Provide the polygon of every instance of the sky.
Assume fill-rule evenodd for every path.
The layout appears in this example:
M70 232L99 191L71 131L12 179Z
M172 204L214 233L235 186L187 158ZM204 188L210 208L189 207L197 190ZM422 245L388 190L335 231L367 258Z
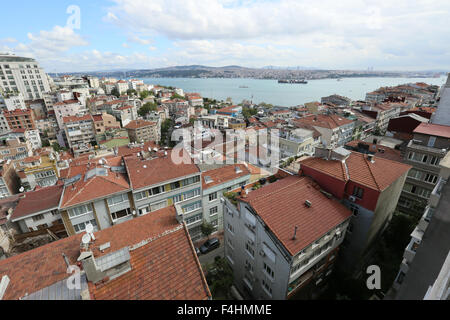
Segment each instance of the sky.
M450 70L450 1L446 0L338 0L146 0L34 1L15 0L2 3L2 12L11 12L0 19L0 52L8 52L37 59L47 72L77 72L124 69L143 69L196 64L215 66L238 65L247 67L282 66L300 66L330 69L365 70L369 67L379 70Z

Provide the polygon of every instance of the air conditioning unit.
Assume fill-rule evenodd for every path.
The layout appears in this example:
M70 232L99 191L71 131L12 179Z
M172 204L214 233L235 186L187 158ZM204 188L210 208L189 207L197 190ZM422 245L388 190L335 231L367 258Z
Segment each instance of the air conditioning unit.
M349 196L349 200L353 202L356 202L356 197L354 196Z

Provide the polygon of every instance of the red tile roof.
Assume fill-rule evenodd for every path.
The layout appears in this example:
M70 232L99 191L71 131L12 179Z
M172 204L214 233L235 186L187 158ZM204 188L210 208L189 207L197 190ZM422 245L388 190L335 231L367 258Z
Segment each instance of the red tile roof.
M63 117L63 123L67 123L74 122L90 120L93 121L93 119L91 115L89 114L82 116L71 116Z
M367 159L367 155L353 151L345 161L345 165L342 161L334 160L329 160L313 157L300 161L302 167L306 166L344 181L350 180L354 182L368 187L375 190L382 191L388 187L404 174L412 167L408 165L399 162L386 159L375 156L373 163Z
M127 129L136 129L149 126L153 126L157 124L154 122L142 120L132 120L124 127Z
M117 155L119 156L138 155L136 154L145 151L143 152L148 152L148 148L152 149L156 148L160 149L160 146L154 141L148 141L144 143L142 147L133 146L129 147L128 145L118 147L117 150ZM126 138L128 137L123 137Z
M227 182L247 175L251 174L249 170L244 164L236 164L234 165L229 165L219 168L203 172L202 173L202 177L209 176L213 181L209 183L205 183L204 179L202 179L202 184L204 190ZM236 167L238 167L242 172L236 174Z
M306 116L302 118L294 120L298 123L308 124L314 126L326 128L330 129L334 129L344 125L352 123L352 121L338 115L329 115L317 114L319 115Z
M139 189L148 186L154 185L162 182L195 174L200 172L199 168L185 152L183 152L182 157L183 161L179 164L174 163L171 158L173 151L168 151L167 157L161 157L148 160L141 160L136 157L128 157L124 158L129 178L133 189Z
M442 137L446 138L450 138L450 126L442 125L427 123L422 123L412 132L417 133L429 135Z
M13 221L24 218L30 215L46 210L52 209L58 207L61 196L63 189L62 185L56 185L37 190L37 191L26 192L20 200L13 213L11 217Z
M81 174L81 179L73 184L65 187L62 197L60 207L65 208L70 207L96 199L106 197L117 193L129 191L130 187L126 174L112 172L111 169L106 169L109 175L105 176L98 175L92 177L85 181L86 172L95 168L102 168L103 166L99 165L97 161L93 160L89 168L88 167L87 161L82 161L78 166L76 163L69 167L67 171L61 172L61 177L66 178L70 178ZM122 158L120 157L108 157L106 158L108 166L121 166Z
M290 176L256 190L249 193L246 198L241 198L241 200L249 203L291 255L295 255L310 244L319 239L328 232L342 223L346 220L351 217L351 212L342 204L336 200L327 198L320 190L320 187L309 177ZM309 208L305 206L305 200L309 200L313 205ZM298 227L296 239L293 239L294 229L295 225Z
M102 244L109 242L111 246L103 253L96 249L92 250L96 258L126 247L132 247L147 239L148 243L135 250L130 249L132 270L127 273L96 288L90 282L89 287L93 298L98 299L205 299L211 296L186 229L175 220L175 208L171 206L94 233L97 241L93 244L97 247ZM48 244L4 260L0 260L0 278L4 275L8 275L10 282L3 298L7 300L21 299L26 293L30 294L47 287L68 277L67 268L61 253L66 255L70 264L75 264L80 254L81 233ZM121 290L116 286L120 283ZM115 292L110 292L113 287Z

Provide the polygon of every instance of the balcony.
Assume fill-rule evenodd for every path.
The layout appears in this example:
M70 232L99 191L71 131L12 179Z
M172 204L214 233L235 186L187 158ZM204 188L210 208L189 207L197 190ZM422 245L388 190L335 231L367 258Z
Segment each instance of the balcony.
M430 196L429 202L430 206L435 207L438 205L441 193L442 190L447 181L440 177L437 183Z
M410 141L407 146L407 150L410 149L411 149L427 153L432 153L430 154L438 155L442 157L446 155L447 151L446 149L440 149L423 145L418 144L413 142L415 140L410 140Z
M416 252L417 249L420 244L415 241L415 239L411 239L410 243L408 245L405 250L403 257L404 257L405 264L410 264L413 260L415 256Z

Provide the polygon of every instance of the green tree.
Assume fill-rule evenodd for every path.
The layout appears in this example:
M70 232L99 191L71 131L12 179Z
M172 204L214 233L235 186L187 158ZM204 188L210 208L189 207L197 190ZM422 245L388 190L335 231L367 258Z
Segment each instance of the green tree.
M118 98L120 97L120 93L117 88L114 87L111 91L111 95L113 95L117 97Z
M50 145L49 140L47 139L42 139L42 147L49 147Z
M138 114L141 116L144 116L153 111L157 111L157 104L149 102L147 102L138 110Z
M52 145L53 150L56 152L58 152L62 150L61 146L56 142L55 141Z
M254 108L244 107L243 106L242 113L245 119L247 119L253 116L253 115L257 114L257 109Z
M182 96L176 93L175 93L170 97L173 99L180 99L185 100L185 97Z
M129 89L128 88L127 93L128 96L132 96L137 95L137 91L134 89Z
M204 221L202 225L201 226L201 231L204 236L206 236L209 240L209 237L215 229L215 227L211 224L205 221Z
M140 99L142 100L148 97L149 95L149 91L145 90L146 91L142 91L140 94Z
M214 298L218 299L228 298L230 289L233 283L233 271L228 262L225 258L218 256L215 259L214 263L207 267L207 274L206 278L212 294Z

